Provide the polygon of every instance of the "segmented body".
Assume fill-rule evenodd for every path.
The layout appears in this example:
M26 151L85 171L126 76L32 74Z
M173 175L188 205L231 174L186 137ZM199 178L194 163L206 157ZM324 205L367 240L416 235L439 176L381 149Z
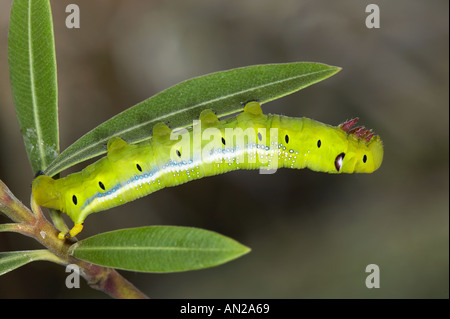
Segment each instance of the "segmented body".
M189 181L240 169L269 169L273 170L284 167L301 169L305 168L330 173L372 172L380 166L383 156L383 146L380 138L364 128L349 129L357 122L353 120L334 127L306 118L293 118L276 115L264 115L258 102L250 102L245 107L243 112L234 118L219 120L210 109L203 111L197 123L189 130L185 130L175 134L162 122L154 127L152 140L131 146L117 136L108 142L108 155L79 172L57 180L44 175L36 178L33 184L33 194L39 205L58 209L68 214L75 224L70 233L61 236L75 236L82 228L83 221L89 214L114 207L147 195L166 187L175 186Z

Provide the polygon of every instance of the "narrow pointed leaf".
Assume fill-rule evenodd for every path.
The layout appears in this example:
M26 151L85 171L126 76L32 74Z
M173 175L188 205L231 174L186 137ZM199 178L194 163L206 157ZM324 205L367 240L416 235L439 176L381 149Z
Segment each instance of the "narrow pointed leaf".
M106 152L105 145L110 137L119 136L130 143L138 142L150 138L152 127L159 122L168 123L171 128L186 127L192 125L192 121L198 117L202 110L209 108L214 110L219 117L242 111L244 103L250 100L259 100L262 104L299 90L329 77L338 72L340 68L317 63L298 63L258 65L224 71L195 78L185 81L165 90L117 115L86 134L64 151L48 167L46 174L51 176L75 164Z
M0 275L2 275L29 263L33 261L43 260L50 261L58 263L63 263L60 259L48 250L30 250L26 251L0 252Z
M104 233L79 241L70 248L70 254L80 259L103 266L134 271L159 273L184 271L205 268L219 265L248 253L250 249L242 245L234 240L214 232L195 228L172 226L150 226L138 228L125 229Z
M58 121L57 108L57 91L56 64L52 21L50 5L48 0L14 0L12 4L8 42L8 55L11 83L15 108L28 156L34 173L40 170L44 170L59 153Z

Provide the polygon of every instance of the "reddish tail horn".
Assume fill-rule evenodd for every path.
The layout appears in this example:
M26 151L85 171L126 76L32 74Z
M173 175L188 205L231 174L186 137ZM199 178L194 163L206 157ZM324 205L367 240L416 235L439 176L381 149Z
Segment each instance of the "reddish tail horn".
M341 124L339 126L343 131L348 132L351 128L352 127L356 124L359 119L359 118L355 117L357 118L352 119Z
M363 139L367 144L373 138L375 134L371 129L369 130L362 126L357 126L359 127L352 128L357 122L360 118L356 118L349 120L339 125L338 127L348 134L352 135L356 138L359 139Z
M364 126L361 126L354 128L349 131L348 130L348 134L353 134L356 138L360 138L365 135L365 134L367 131Z
M375 133L370 130L369 132L371 133L369 134L368 135L364 137L366 142L369 143L367 142L371 142L370 141L375 134Z

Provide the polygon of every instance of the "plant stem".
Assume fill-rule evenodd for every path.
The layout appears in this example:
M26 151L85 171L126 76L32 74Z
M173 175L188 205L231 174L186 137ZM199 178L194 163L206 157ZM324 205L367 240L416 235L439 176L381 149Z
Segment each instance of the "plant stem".
M6 185L0 180L0 210L8 217L12 220L16 222L22 222L26 224L34 224L36 221L36 216L14 196Z
M10 191L4 183L0 179L0 211L4 212L7 216L18 223L0 224L0 232L7 231L16 232L33 238L49 249L53 253L66 264L74 263L80 267L81 273L91 287L104 292L114 298L134 298L138 299L149 298L140 291L118 273L115 269L98 266L75 258L69 255L69 249L74 242L67 240L59 240L58 235L59 231L46 219L40 208L32 198L31 203L32 211L22 204Z
M95 289L102 291L114 298L123 299L148 299L148 297L140 291L133 285L118 273L115 269L103 267L88 263L84 261L73 258L72 261L83 269L88 271L82 274L90 286Z
M18 223L9 223L7 224L0 224L0 232L15 232L30 236L32 232L32 230L29 226Z

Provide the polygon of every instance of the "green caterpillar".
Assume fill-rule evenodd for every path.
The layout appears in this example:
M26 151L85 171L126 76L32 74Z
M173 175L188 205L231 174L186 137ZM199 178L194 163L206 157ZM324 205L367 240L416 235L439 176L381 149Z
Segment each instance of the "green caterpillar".
M163 123L156 124L153 129L153 138L149 141L131 145L118 137L110 139L107 145L107 156L90 165L81 171L56 180L44 175L38 176L33 183L32 190L36 203L42 206L57 209L68 214L75 225L69 232L58 234L61 239L77 235L82 229L85 218L90 214L108 209L128 202L144 196L166 187L175 186L192 180L240 169L275 169L284 167L301 169L306 168L316 171L331 173L371 173L380 167L383 157L383 145L380 137L362 127L352 128L358 119L351 120L334 127L306 118L293 118L277 115L264 115L258 102L253 101L246 104L243 112L235 117L221 120L210 110L204 110L193 127L174 138L174 133Z

